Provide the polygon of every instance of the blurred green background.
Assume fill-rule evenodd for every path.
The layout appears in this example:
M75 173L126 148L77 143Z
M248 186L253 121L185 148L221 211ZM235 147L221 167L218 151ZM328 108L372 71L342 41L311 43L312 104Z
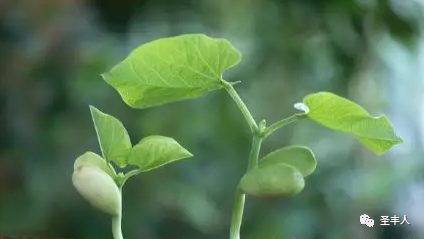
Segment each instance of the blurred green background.
M349 136L334 132L307 121L298 122L276 133L264 142L261 155L288 144L304 144L313 149L318 160L318 170L307 179L305 191L294 197L270 200L247 198L241 238L303 238L348 239L371 238L381 239L424 238L424 174L423 151L424 41L423 31L424 5L423 0L209 0L105 1L73 0L0 0L0 235L60 237L83 239L111 238L109 217L95 210L78 195L71 182L74 158L89 150L100 152L88 105L92 105L122 120L134 142L147 135L158 134L173 137L196 156L130 180L124 189L123 230L125 238L185 238L227 238L234 190L246 167L250 144L249 130L236 106L224 91L212 92L201 98L144 110L134 110L125 105L117 93L98 76L123 59L134 47L157 38L187 33L200 33L229 39L243 54L242 63L230 71L226 78L231 81L243 81L236 88L257 120L265 118L268 124L297 112L292 106L306 94L318 91L331 91L360 103L374 115L387 114L406 143L396 147L384 156L377 156ZM382 215L406 217L411 225L379 226ZM366 213L376 221L373 229L359 224L359 216Z

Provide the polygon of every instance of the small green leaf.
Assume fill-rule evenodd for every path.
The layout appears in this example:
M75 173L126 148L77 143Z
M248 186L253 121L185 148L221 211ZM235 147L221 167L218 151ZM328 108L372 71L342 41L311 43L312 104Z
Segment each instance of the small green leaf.
M171 138L167 137L154 135L146 137L133 147L129 158L128 163L134 165L138 166L142 171L147 171L184 158L192 157L193 155L179 144L178 142Z
M103 158L95 153L91 152L87 152L82 155L78 157L74 163L74 170L82 166L96 166L98 167L108 174L113 178L116 176L116 173L111 165L106 162Z
M214 39L202 34L188 34L172 37L159 39L142 45L135 49L128 57L102 76L106 82L117 90L125 103L134 108L145 108L181 100L198 97L209 91L222 88L221 81L222 74L227 70L237 64L241 60L241 55L226 39Z
M260 167L262 167L270 165L274 165L280 163L285 163L294 167L299 170L304 177L305 177L313 173L316 168L317 163L314 155L311 149L304 146L294 145L292 146L284 147L280 149L274 151L268 154L261 159L258 165Z
M115 163L122 168L126 166L126 159L131 149L131 142L128 134L125 128L119 120L112 116L104 113L92 106L90 108L98 139L103 156L107 161L111 161Z
M263 197L286 196L293 195L299 193L303 189L305 184L304 179L301 173L294 167L290 165L283 163L279 163L275 164L270 164L264 165L260 167L255 168L247 172L242 178L239 185L240 189L246 194L254 196Z
M321 93L310 94L304 98L303 103L307 105L310 111L306 114L308 118L322 125L331 129L354 135L359 140L374 152L378 154L382 154L389 150L392 147L403 142L402 138L396 134L391 124L386 116L372 117L367 111L357 104L344 98L328 92L319 92Z

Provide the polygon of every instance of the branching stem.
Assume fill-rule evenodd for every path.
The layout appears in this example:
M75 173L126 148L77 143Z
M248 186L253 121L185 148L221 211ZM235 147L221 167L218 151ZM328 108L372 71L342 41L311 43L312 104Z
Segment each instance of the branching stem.
M271 125L267 128L265 130L263 134L264 139L265 138L275 131L291 123L293 123L297 121L306 117L306 115L302 113L303 114L299 113L283 119Z
M262 142L262 140L268 136L275 131L304 117L304 114L296 114L287 118L281 120L275 123L268 127L266 127L266 123L264 119L258 125L249 111L247 107L242 100L233 87L231 83L221 80L223 86L237 105L244 117L249 126L253 136L249 160L248 164L247 171L251 170L257 167L258 163L259 154ZM235 193L234 204L232 212L230 231L230 239L240 239L240 230L242 222L245 200L245 195L238 187Z
M260 121L259 127L243 101L234 89L232 84L222 80L222 84L231 97L235 102L242 113L245 119L248 124L253 135L252 143L248 165L247 170L251 170L257 166L260 149L264 133L265 127L265 121ZM242 222L243 213L245 200L245 196L241 190L237 188L235 195L230 230L230 239L240 239L240 230Z

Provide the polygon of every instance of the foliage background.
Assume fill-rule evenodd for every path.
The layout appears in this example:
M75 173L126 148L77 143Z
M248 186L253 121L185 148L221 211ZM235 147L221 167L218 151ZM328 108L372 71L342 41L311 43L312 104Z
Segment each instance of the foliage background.
M242 238L391 238L424 237L424 220L423 135L424 39L422 34L424 2L420 0L300 0L192 0L158 1L21 0L17 1L0 1L0 235L81 238L110 238L110 218L92 209L77 193L71 185L72 166L76 157L88 150L99 151L88 107L91 104L123 121L134 141L151 134L159 134L173 137L194 153L195 157L145 174L129 182L124 189L124 212L123 231L126 238L227 238L234 188L246 167L250 141L248 128L234 104L224 92L213 92L202 98L145 110L133 110L125 105L114 90L103 82L99 75L121 60L136 46L157 38L185 33L205 33L211 36L228 38L243 54L243 63L230 72L226 79L242 82L237 89L257 120L264 118L270 123L295 112L292 105L308 93L322 90L331 91L360 103L374 114L386 113L406 142L382 157L376 156L349 136L336 133L306 121L294 124L275 134L264 143L262 155L287 144L305 144L313 149L318 159L318 170L308 178L305 190L296 197L274 200L248 199L242 231ZM407 215L411 225L379 226L381 215ZM377 221L373 229L359 224L359 216L365 213Z

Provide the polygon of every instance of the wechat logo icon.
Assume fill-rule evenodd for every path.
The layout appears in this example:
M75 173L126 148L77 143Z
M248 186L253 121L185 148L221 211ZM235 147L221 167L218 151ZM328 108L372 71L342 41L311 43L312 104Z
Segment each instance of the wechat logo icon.
M360 216L360 223L361 225L365 225L369 227L373 227L374 225L374 220L370 218L367 214L364 214Z

